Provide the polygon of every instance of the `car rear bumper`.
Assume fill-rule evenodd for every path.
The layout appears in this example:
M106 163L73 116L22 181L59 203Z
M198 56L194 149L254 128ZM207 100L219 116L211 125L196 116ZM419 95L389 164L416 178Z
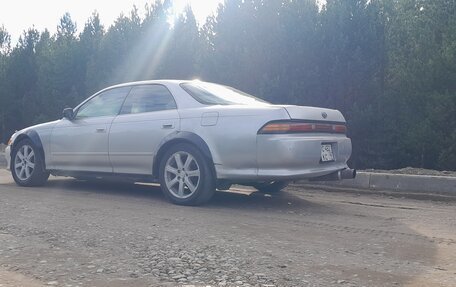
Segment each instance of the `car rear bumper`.
M350 157L352 151L351 140L344 135L313 134L309 135L283 134L285 135L274 134L272 135L258 135L257 140L257 164L256 168L231 168L221 165L216 165L216 169L218 178L240 180L244 181L253 180L295 180L313 178L330 174L334 172L348 168L347 162ZM334 161L326 162L321 162L321 150L322 144L330 144L334 155Z
M271 135L259 135L257 138L257 151L258 177L270 177L275 175L279 178L284 178L297 179L321 176L347 167L347 161L351 154L351 140L343 135L333 135L319 134L307 135L285 134L281 135L275 134ZM334 161L328 162L322 162L321 157L322 144L330 144L334 157Z
M347 164L332 164L332 165L319 168L314 168L304 169L306 168L292 170L284 169L258 169L257 180L288 180L292 181L293 180L308 179L322 176L330 174L338 171L343 170L348 168Z
M5 150L5 156L7 164L6 169L9 170L10 170L11 162L11 146L7 146Z

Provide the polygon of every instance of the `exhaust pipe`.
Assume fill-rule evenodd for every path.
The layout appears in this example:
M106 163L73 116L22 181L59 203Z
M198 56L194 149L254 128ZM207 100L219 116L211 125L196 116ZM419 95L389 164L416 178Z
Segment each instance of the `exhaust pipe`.
M348 169L340 170L338 171L330 174L314 178L309 179L309 181L335 181L345 179L352 179L356 177L356 169L352 169L346 168Z

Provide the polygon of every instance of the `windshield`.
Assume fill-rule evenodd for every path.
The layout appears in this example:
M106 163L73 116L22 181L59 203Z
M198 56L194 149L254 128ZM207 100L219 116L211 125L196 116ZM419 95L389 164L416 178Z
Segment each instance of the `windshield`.
M225 86L209 83L195 81L193 82L183 83L179 85L197 101L203 104L210 105L234 105L236 104L247 105L270 104L263 100L238 90L231 87Z

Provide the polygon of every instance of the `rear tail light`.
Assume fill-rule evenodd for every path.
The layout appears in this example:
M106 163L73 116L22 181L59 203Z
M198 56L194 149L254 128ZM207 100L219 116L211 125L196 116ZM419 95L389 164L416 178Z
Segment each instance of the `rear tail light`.
M272 122L269 122L258 131L258 134L276 134L299 133L336 133L345 134L347 131L346 125L343 123L335 123L313 122L287 121L276 121Z

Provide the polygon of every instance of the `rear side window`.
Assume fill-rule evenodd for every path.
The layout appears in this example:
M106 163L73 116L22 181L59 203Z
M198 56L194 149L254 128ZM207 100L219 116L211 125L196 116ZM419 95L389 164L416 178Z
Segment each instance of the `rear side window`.
M201 103L207 105L269 105L269 103L261 99L255 97L246 93L230 87L216 84L197 81L192 81L194 82L189 82L180 84L181 88L185 90L189 94L196 100Z
M169 91L165 86L161 85L146 85L142 86L137 86L133 87L126 100L121 110L121 114L133 114L167 110L176 109L177 107L173 97Z

